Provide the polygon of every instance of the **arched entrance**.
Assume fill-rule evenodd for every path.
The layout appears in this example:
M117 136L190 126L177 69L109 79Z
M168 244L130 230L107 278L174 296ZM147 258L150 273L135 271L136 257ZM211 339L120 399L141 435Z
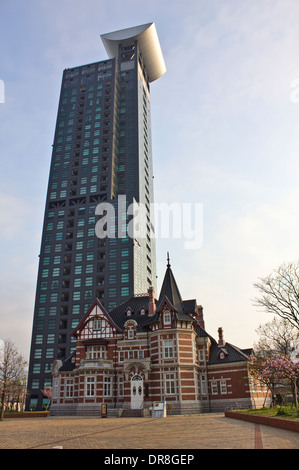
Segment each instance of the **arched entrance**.
M139 375L137 374L132 377L131 382L131 409L139 409L143 408L144 393L143 378Z

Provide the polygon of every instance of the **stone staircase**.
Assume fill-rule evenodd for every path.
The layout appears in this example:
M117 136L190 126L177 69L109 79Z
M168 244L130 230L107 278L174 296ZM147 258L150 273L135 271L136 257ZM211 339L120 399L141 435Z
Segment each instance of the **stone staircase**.
M133 418L139 417L143 417L144 415L144 410L142 409L124 409L125 410L122 410L121 416L122 418L135 417Z

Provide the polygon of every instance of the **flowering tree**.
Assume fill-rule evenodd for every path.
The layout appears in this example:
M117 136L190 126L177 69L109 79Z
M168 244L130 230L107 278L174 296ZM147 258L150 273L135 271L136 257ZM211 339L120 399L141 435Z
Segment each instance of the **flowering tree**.
M290 381L294 388L294 393L296 409L298 415L298 403L297 386L297 382L299 378L299 362L293 362L290 356L276 355L275 361L275 365L277 369L277 376L281 378Z
M45 397L49 399L49 401L46 408L48 409L50 405L52 396L52 387L47 387L49 388L46 388L42 390L41 391Z
M250 356L250 361L249 363L251 375L267 386L271 393L272 399L272 405L274 405L274 395L275 385L284 381L289 381L294 387L296 410L298 414L297 384L299 377L299 363L291 360L290 356L275 353L266 355L259 354Z
M258 354L252 354L249 358L249 371L252 376L261 383L266 386L266 388L270 391L272 399L272 405L274 405L274 393L275 385L277 384L277 380L275 372L271 366L270 368L270 355L265 355L260 352Z

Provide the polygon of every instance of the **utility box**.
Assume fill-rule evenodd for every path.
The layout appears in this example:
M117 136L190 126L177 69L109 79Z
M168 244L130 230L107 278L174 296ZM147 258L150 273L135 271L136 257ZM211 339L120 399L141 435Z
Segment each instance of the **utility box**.
M165 417L167 416L166 409L166 402L155 402L153 403L152 416L154 418L158 418Z

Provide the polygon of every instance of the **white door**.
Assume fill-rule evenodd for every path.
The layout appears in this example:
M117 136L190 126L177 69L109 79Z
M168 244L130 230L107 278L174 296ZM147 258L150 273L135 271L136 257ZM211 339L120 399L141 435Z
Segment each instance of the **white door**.
M139 409L143 408L143 401L144 397L143 388L143 380L141 376L137 375L136 375L132 377L131 382L131 409Z

